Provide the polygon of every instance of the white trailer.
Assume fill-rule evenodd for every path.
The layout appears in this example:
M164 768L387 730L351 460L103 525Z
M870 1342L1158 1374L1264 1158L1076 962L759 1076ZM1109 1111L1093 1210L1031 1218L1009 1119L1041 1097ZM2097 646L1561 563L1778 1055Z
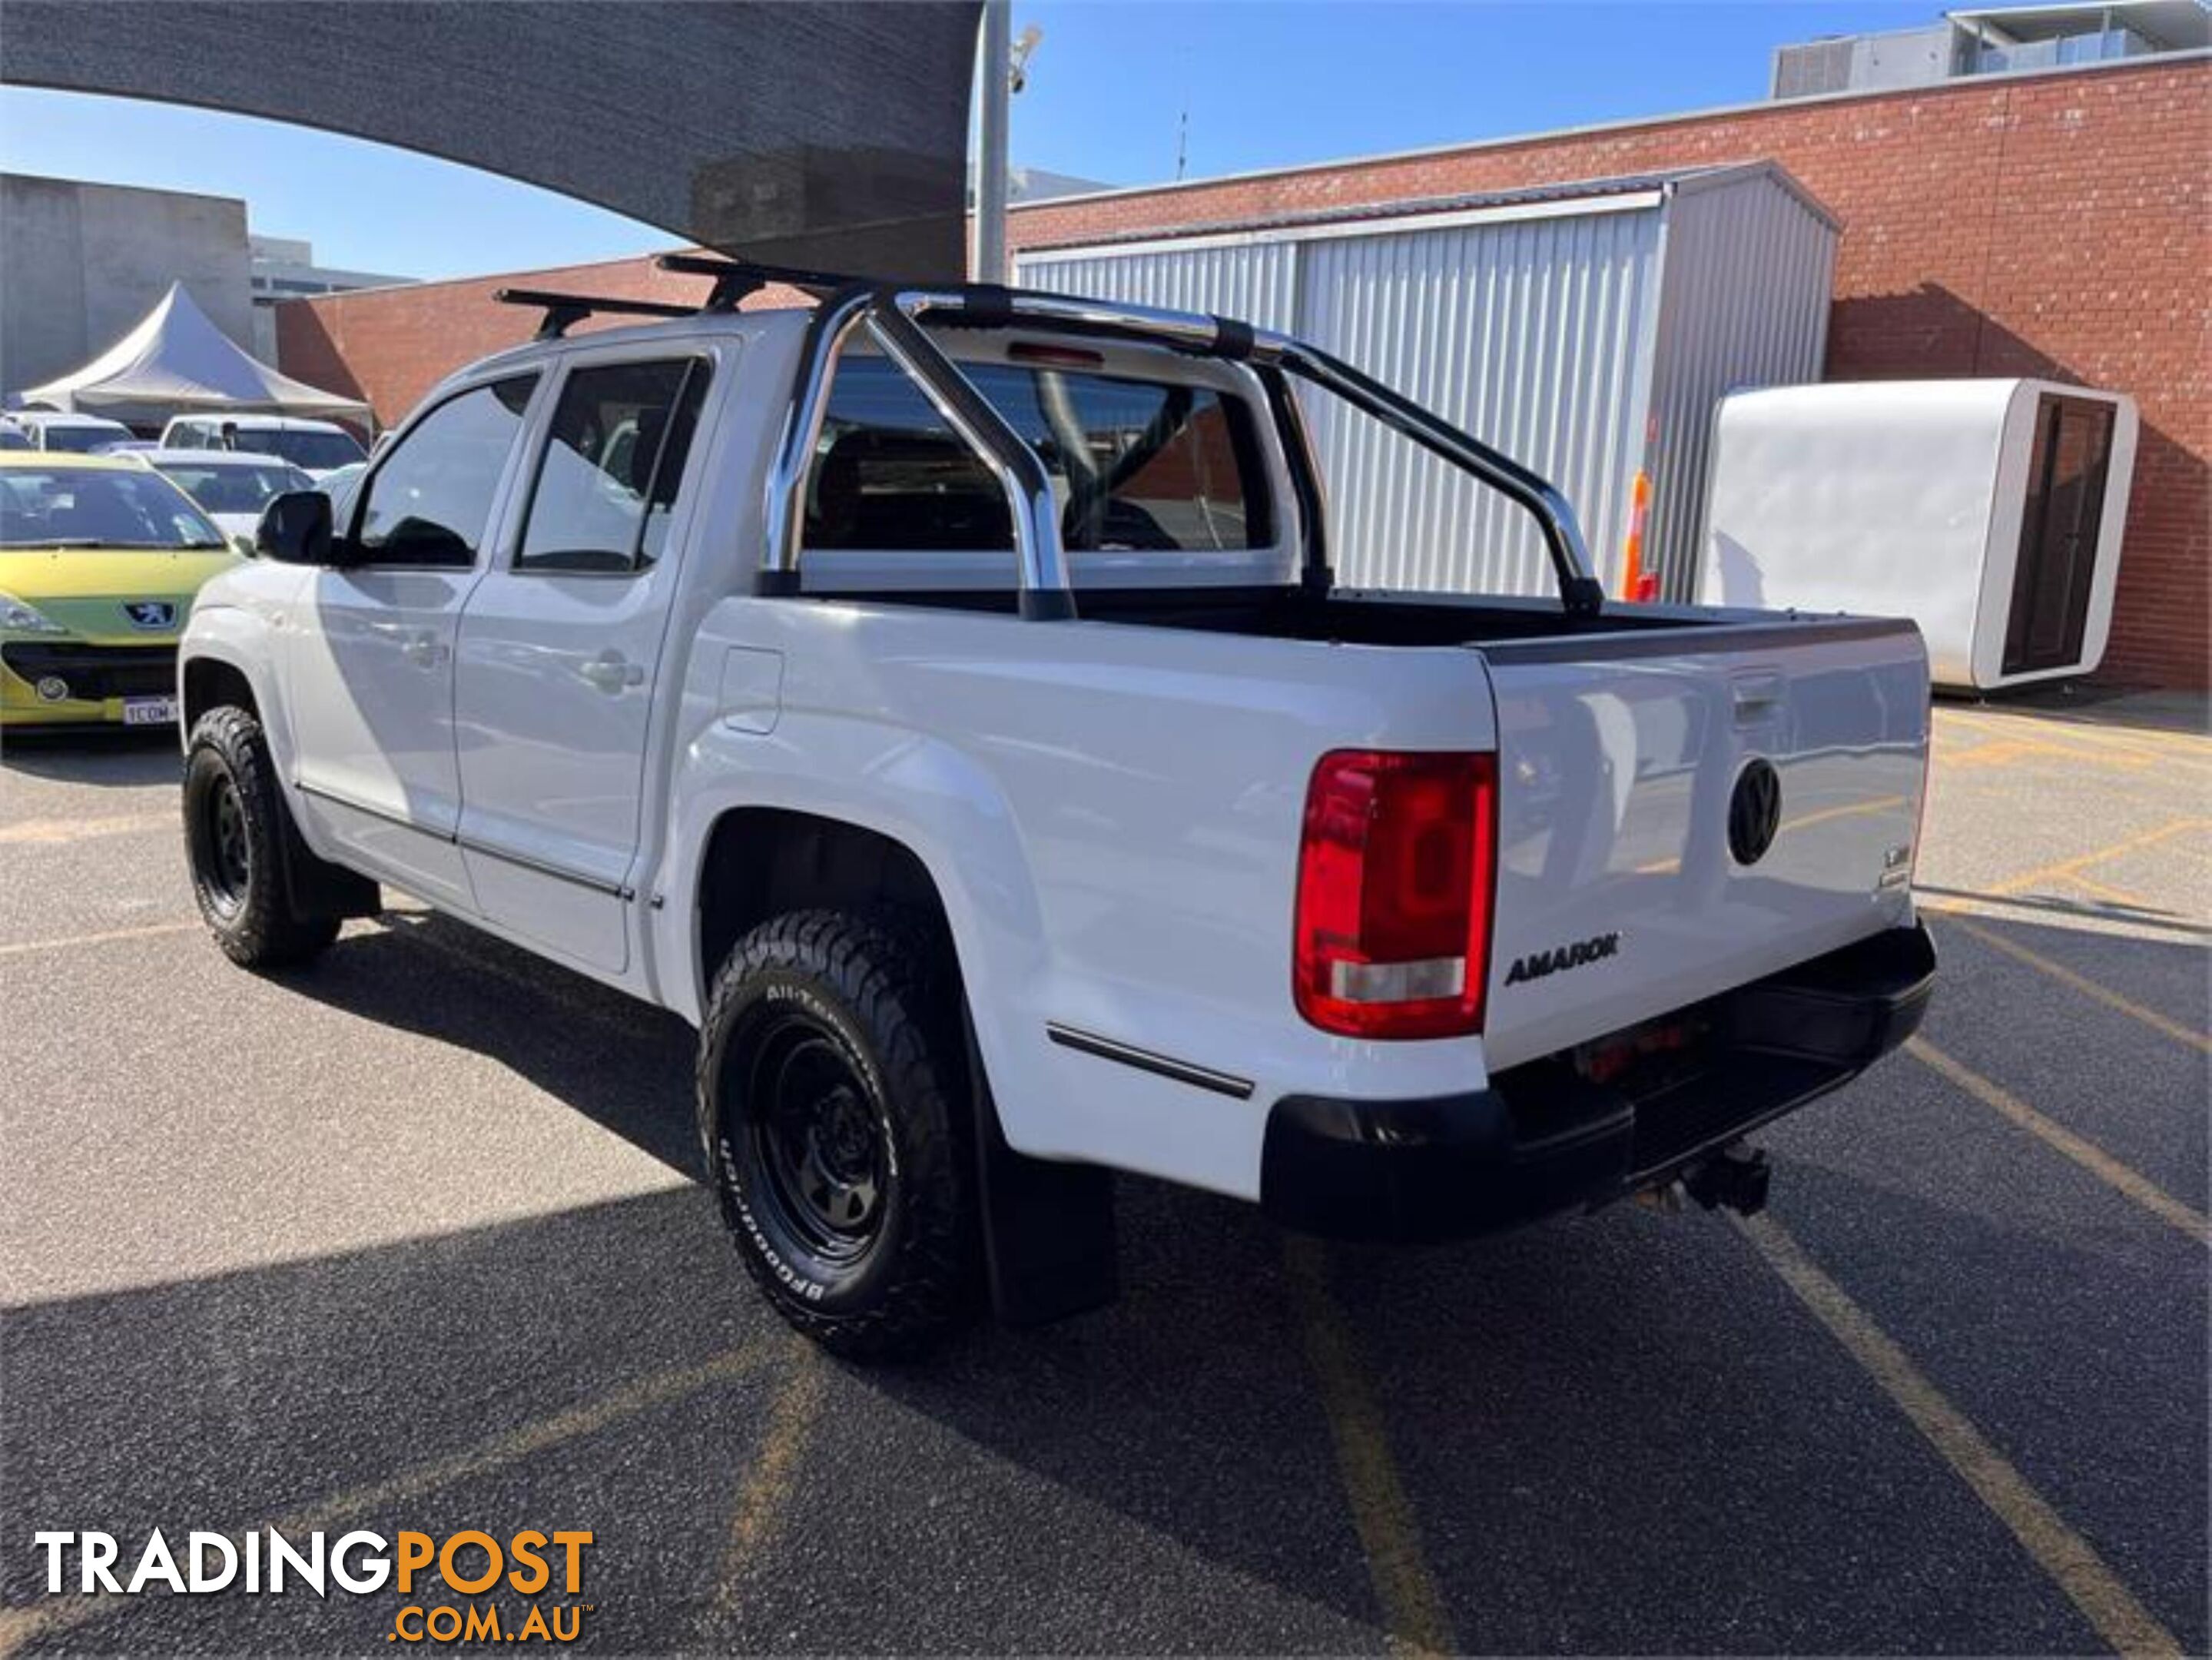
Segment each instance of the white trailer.
M2091 672L2106 648L2138 431L2137 409L2130 396L2034 379L1796 385L1745 392L1724 398L1717 415L1698 597L1705 604L1911 616L1925 637L1936 684L1984 690Z

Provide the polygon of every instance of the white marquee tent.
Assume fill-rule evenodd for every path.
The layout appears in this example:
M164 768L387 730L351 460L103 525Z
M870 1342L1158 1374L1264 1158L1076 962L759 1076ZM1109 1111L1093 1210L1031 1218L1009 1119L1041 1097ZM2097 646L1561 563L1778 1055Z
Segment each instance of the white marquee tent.
M365 402L315 388L258 362L234 343L204 313L180 283L173 283L163 300L120 340L83 368L23 392L24 403L149 423L182 412L233 411L348 418L367 427L371 413Z

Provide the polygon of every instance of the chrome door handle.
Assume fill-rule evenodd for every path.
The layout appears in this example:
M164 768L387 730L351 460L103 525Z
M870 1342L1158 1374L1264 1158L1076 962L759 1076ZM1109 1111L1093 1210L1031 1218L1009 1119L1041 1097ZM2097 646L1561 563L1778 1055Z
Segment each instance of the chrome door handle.
M628 687L642 684L644 678L643 666L629 662L619 654L609 651L579 666L578 672L587 682L604 693L615 694Z

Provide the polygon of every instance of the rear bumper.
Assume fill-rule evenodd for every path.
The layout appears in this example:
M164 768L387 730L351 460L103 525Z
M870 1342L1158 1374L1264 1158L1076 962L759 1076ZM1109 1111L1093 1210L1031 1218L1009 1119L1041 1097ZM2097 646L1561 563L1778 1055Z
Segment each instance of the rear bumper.
M1278 1100L1269 1114L1262 1162L1261 1206L1275 1219L1300 1231L1349 1237L1431 1241L1493 1231L1570 1209L1600 1205L1662 1180L1717 1147L1844 1084L1916 1031L1934 988L1933 941L1920 924L1884 932L1689 1010L1707 1033L1693 1067L1645 1085L1593 1083L1558 1056L1498 1073L1488 1090L1393 1103L1297 1096Z

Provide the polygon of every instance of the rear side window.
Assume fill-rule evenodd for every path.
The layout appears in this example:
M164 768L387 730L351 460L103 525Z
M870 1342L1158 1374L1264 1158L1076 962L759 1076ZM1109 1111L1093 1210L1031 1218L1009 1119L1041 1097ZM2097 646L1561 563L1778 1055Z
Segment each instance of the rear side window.
M1024 365L969 363L963 369L1044 461L1060 505L1063 544L1071 550L1231 551L1267 546L1272 540L1259 450L1243 400L1201 386ZM840 361L808 494L805 545L810 549L936 551L1010 550L1013 542L1006 498L996 480L896 365L878 357L854 356Z
M570 373L558 402L538 473L516 570L544 573L626 574L647 568L659 556L710 371L702 359L681 358L582 368Z
M536 377L532 374L479 386L450 398L428 413L395 444L368 483L356 537L366 563L446 569L469 569L485 534L502 474L518 437Z

